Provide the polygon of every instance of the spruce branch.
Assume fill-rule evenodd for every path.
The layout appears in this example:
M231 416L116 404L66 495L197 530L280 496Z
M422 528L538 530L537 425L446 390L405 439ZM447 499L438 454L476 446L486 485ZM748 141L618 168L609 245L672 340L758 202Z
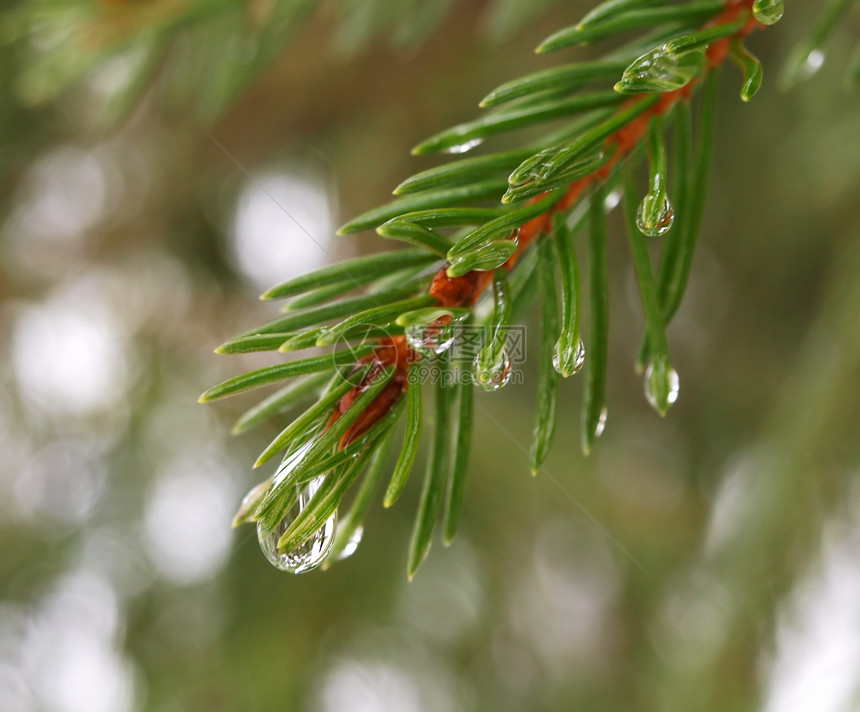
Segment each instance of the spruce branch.
M422 381L432 381L434 394L426 470L406 567L411 579L428 553L438 519L443 518L445 543L454 537L461 515L470 446L474 385L496 391L512 376L507 337L512 315L534 296L541 302L541 356L537 411L530 465L537 472L547 454L554 434L559 382L585 366L582 429L582 449L587 453L605 428L609 309L606 213L608 191L623 184L623 209L647 326L636 365L644 370L647 399L662 416L678 397L678 377L671 365L666 330L684 295L705 205L720 68L731 58L744 71L741 99L750 100L762 82L762 67L745 46L752 34L782 18L782 2L761 0L691 1L664 6L650 0L608 0L577 24L553 34L537 50L544 54L637 31L642 36L599 60L551 68L505 83L484 97L485 116L437 134L417 146L413 153L464 152L500 134L564 118L569 124L528 147L457 159L407 178L394 191L399 197L346 223L341 235L369 230L411 246L330 266L268 290L263 299L290 299L283 316L218 347L224 353L263 350L291 351L322 345L337 347L332 355L300 359L233 378L206 392L200 400L210 400L301 374L314 374L297 386L283 388L242 417L236 428L243 431L317 391L318 400L282 430L257 462L288 451L275 476L248 493L236 522L255 521L274 564L299 573L321 562L319 547L332 545L339 556L350 554L382 473L396 421L405 415L405 436L383 504L391 507L406 487L425 425L422 410ZM330 526L349 488L369 468L349 511L345 532L338 539ZM587 231L589 290L586 306L580 300L579 265L573 241ZM483 330L483 342L472 361L453 358L467 326ZM836 0L812 39L818 47L847 3ZM632 169L644 156L648 166L648 190L638 187ZM662 252L657 271L649 258L646 241L660 237ZM580 326L584 305L589 312L587 342L581 343ZM491 289L493 309L482 319L481 301ZM312 543L313 557L297 556ZM607 82L614 90L593 90Z

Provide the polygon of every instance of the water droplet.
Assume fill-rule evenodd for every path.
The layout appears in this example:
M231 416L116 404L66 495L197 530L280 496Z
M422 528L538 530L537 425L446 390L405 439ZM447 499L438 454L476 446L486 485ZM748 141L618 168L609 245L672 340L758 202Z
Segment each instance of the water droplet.
M462 154L480 145L483 141L481 138L476 138L454 146L445 149L444 153L455 154Z
M644 390L646 398L653 408L664 415L666 409L661 407L659 395L661 388L666 394L666 408L678 402L680 383L678 374L672 366L667 366L662 373L655 369L652 361L646 369L644 381ZM660 383L661 377L665 381Z
M448 317L447 321L443 318L436 319L427 324L411 324L406 327L404 333L409 346L418 353L424 355L440 355L450 348L456 339L456 331L455 322Z
M784 11L784 0L756 0L753 5L752 11L755 18L759 23L766 25L772 25L776 23L783 17Z
M581 370L585 362L586 354L586 350L584 344L580 338L576 343L572 343L572 333L565 330L557 341L555 345L553 356L553 366L558 373L565 377L572 375Z
M521 166L512 173L509 179L515 185L524 183L530 180L541 178L545 170L552 165L552 159L555 157L559 150L557 146L553 146L542 150L522 163Z
M699 49L678 53L672 52L667 43L650 51L633 61L625 70L620 81L616 85L616 90L626 93L674 91L684 86L700 72L705 63L705 53Z
M598 422L595 429L594 435L596 438L601 436L605 429L607 418L607 409L605 405L601 411L599 417Z
M347 558L354 554L358 547L363 537L363 527L359 526L352 533L349 540L337 556L336 560L342 560Z
M311 433L311 435L303 442L291 446L278 468L273 477L272 486L275 487L285 480L303 461L305 457L312 447L315 440L315 433Z
M309 539L294 550L286 553L279 553L278 548L279 539L305 507L322 484L326 476L319 476L304 486L299 486L297 500L287 511L279 524L272 530L265 532L262 523L258 523L258 537L261 549L266 558L278 569L297 574L311 570L323 562L331 548L334 538L337 516L336 511Z
M474 360L472 371L474 380L478 386L487 391L496 391L503 387L510 381L512 374L512 363L506 350L502 349L500 356L496 362L486 363L483 349Z
M659 237L666 233L672 227L674 220L674 209L667 196L659 196L649 192L640 204L636 216L636 225L644 235L651 237Z

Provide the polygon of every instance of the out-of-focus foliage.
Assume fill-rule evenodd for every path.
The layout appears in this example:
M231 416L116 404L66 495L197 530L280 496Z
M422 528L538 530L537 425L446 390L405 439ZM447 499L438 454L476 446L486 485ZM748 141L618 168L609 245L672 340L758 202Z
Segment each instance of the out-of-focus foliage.
M286 577L268 567L253 541L228 530L236 499L254 481L246 465L275 431L228 442L228 425L244 404L214 412L195 405L198 392L228 374L223 360L200 350L275 314L251 299L271 284L325 263L327 258L284 214L283 207L336 257L379 249L382 242L345 243L332 235L336 224L385 199L390 188L425 163L406 158L409 147L443 126L472 118L474 99L505 78L542 66L529 50L543 35L583 14L582 2L520 27L507 45L476 43L480 14L470 7L449 16L421 48L371 47L346 59L327 50L333 36L326 23L306 25L280 59L206 131L188 115L151 101L110 137L92 131L102 106L89 76L47 104L21 103L22 44L3 45L0 65L0 710L367 710L678 709L851 710L858 702L860 570L855 556L860 528L855 402L860 388L858 258L860 151L856 128L860 99L841 88L852 33L840 31L814 80L785 95L766 80L754 104L742 106L729 86L718 117L715 175L687 300L670 331L677 367L685 372L684 397L664 422L653 417L628 362L642 328L625 244L610 244L611 295L618 310L611 323L608 396L613 418L596 457L586 461L563 426L546 468L552 477L527 475L536 370L527 370L525 384L478 397L472 474L460 535L450 549L437 551L411 585L402 580L402 553L418 491L406 489L407 506L368 514L372 524L357 555L323 575ZM780 66L811 23L816 3L793 3L798 19L784 20L760 51L765 66ZM559 424L575 422L580 406L577 388L563 388ZM238 357L248 369L264 363L250 355Z
M153 85L164 107L208 121L216 119L258 75L266 71L309 21L313 28L328 27L328 35L320 38L324 46L307 46L291 60L311 64L322 51L347 56L361 51L371 43L381 41L407 52L424 41L447 15L462 11L449 0L338 0L332 3L312 0L96 0L13 0L11 7L0 11L0 41L16 45L14 93L26 105L41 105L54 100L84 80L94 95L91 119L108 128L123 120ZM483 10L484 33L497 39L508 36L525 20L548 9L550 0L535 3L501 0Z

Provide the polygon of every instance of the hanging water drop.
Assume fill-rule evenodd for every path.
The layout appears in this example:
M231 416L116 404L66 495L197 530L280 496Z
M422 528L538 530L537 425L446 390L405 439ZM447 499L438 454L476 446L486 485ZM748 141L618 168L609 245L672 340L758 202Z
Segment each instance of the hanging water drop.
M449 349L455 341L457 333L456 325L457 321L447 314L435 318L427 322L418 322L409 324L405 327L404 334L408 344L415 351L424 356L440 355Z
M465 153L481 144L484 140L477 138L447 148L444 152L451 154L460 154Z
M674 209L668 197L663 195L648 193L640 204L636 216L636 225L644 235L651 237L658 237L663 235L671 229L674 221Z
M488 360L483 351L478 354L474 361L472 371L475 383L485 391L496 391L503 387L510 381L512 374L512 365L511 360L506 350L502 349L499 356L496 360Z
M578 337L574 344L572 332L564 330L555 345L553 355L553 365L556 371L564 377L567 377L576 373L582 368L585 362L586 354L586 350L584 344Z
M644 389L645 395L650 405L662 415L665 414L667 408L677 402L679 395L680 383L678 374L675 369L668 365L662 371L654 368L654 362L650 362L646 370L644 380ZM662 389L666 395L666 407L661 406L660 395Z
M305 507L322 484L326 476L320 476L305 485L297 487L297 500L285 513L283 519L272 530L266 531L262 522L258 523L258 538L262 552L273 566L281 570L297 574L306 572L320 565L325 559L334 541L337 517L336 512L305 542L290 552L282 553L278 552L278 542L281 537Z
M412 325L406 328L404 334L409 345L413 350L422 355L440 355L450 348L455 339L455 331L452 324L442 325Z
M784 0L755 0L752 10L753 15L758 22L765 25L772 25L776 23L783 17L784 11Z

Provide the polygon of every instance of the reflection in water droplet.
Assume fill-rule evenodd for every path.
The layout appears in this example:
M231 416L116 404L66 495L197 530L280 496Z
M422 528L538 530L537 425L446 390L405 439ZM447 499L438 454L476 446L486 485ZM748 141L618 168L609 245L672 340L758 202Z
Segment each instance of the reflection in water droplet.
M485 363L482 358L483 352L479 353L474 362L472 370L474 381L478 386L487 391L494 391L498 390L504 386L510 381L512 374L512 364L507 351L503 349L499 359L494 363Z
M594 437L600 437L603 433L605 429L607 418L607 408L604 406L600 414L597 425L595 429Z
M318 476L299 491L297 501L288 509L280 523L272 530L268 532L264 531L261 521L258 525L258 537L261 549L268 560L277 568L287 572L299 574L315 568L324 561L332 545L335 533L337 516L336 512L317 530L311 538L292 551L285 553L278 553L278 543L279 539L305 507L322 484L326 476Z
M462 154L478 146L482 143L482 139L477 138L448 148L444 152L451 154Z
M664 44L649 51L632 62L625 70L620 81L616 84L616 89L626 93L635 92L664 92L680 89L701 72L706 60L704 51L699 49L678 53L672 52L668 44Z
M337 555L336 559L339 561L347 558L354 554L358 547L363 537L363 527L359 525L353 532L349 540L341 552Z
M300 465L306 455L312 447L314 443L314 438L312 434L307 440L299 444L295 444L290 448L274 475L272 481L273 487L284 481L296 467Z
M424 355L440 355L451 347L456 337L455 323L448 318L447 322L442 319L437 319L427 324L411 324L405 328L405 337L410 347L418 353Z
M658 237L666 233L672 227L674 220L674 209L667 196L663 196L662 201L657 211L655 202L660 197L649 192L640 204L636 217L637 228L645 235L651 237Z
M646 398L653 408L662 413L665 412L660 405L658 396L659 386L653 365L653 363L649 363L645 373L644 384L644 390ZM670 365L665 372L666 382L664 386L667 393L667 405L670 406L678 401L680 384L678 373Z
M572 343L570 332L564 331L555 344L555 348L552 354L552 364L556 371L566 378L572 375L581 369L585 363L585 344L582 343L582 339L578 339L576 343Z
M545 171L552 166L552 160L559 151L558 147L551 147L542 150L523 163L524 170L520 171L519 169L512 174L511 178L517 177L514 184L520 184L525 182L530 179L541 179Z

